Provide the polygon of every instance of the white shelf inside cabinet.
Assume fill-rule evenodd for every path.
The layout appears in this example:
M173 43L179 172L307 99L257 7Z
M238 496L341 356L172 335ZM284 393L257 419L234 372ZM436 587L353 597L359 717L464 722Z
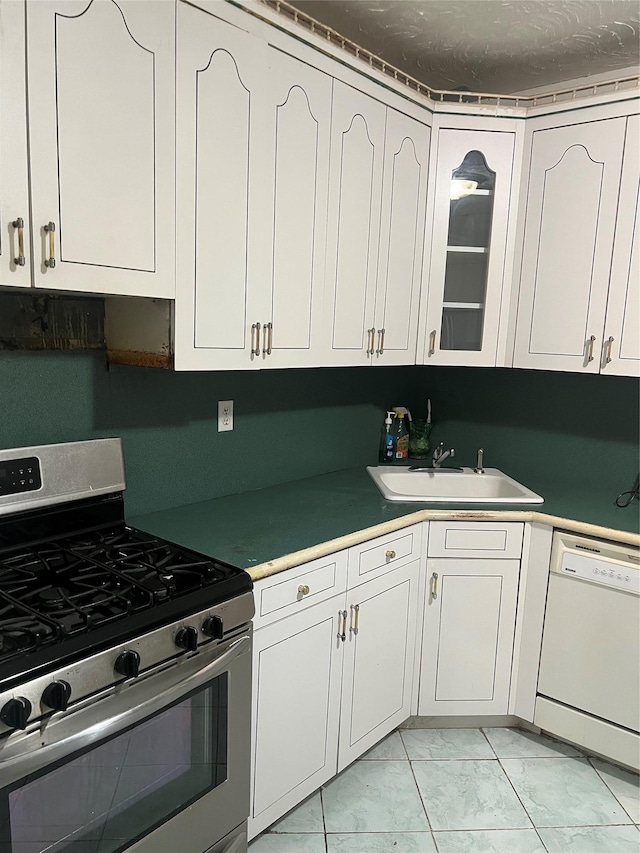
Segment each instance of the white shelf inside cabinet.
M484 303L482 302L475 303L459 302L443 302L443 308L462 309L471 309L480 310L484 308Z
M488 247L478 247L456 246L447 246L447 252L456 253L484 254L488 254Z

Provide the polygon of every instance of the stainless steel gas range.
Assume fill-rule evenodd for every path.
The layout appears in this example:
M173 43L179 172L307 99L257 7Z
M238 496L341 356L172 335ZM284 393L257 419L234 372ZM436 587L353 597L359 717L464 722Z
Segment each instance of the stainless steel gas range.
M251 578L241 570L126 526L123 509L124 469L120 440L101 440L0 451L0 853L243 853L247 848L246 821L249 811L250 709L253 599Z

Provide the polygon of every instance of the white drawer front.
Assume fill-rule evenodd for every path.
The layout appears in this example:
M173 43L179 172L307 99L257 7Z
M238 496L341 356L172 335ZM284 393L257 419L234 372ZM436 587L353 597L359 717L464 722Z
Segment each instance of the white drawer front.
M482 522L431 522L429 536L428 557L477 558L492 558L519 559L521 555L524 524L516 522L504 523Z
M257 628L292 614L346 590L347 551L343 551L283 572L255 583L254 590L256 605L256 612L253 627Z
M422 526L419 524L369 541L349 549L349 560L348 583L349 589L374 577L387 572L397 567L404 565L420 556L422 536Z

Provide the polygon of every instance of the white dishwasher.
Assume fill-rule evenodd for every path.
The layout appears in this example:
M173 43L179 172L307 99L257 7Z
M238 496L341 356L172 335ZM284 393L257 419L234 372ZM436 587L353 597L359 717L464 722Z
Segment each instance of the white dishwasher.
M540 728L636 769L640 766L640 549L557 531L554 535L534 722Z

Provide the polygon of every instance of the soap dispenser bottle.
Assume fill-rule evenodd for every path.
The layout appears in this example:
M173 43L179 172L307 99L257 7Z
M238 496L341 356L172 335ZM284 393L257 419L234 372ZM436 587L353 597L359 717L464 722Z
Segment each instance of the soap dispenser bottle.
M396 462L400 462L408 458L409 436L409 432L405 415L405 410L396 407L395 411L396 415L395 436L395 458Z
M394 432L392 428L394 413L388 411L385 419L381 437L380 452L379 458L381 463L388 463L393 462L395 455L395 449L396 445Z

